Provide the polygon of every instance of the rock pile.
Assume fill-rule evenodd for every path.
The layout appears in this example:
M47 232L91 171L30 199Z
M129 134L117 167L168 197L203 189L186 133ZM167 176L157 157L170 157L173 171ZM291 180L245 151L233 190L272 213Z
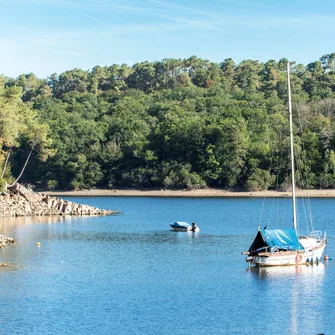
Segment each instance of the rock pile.
M10 237L5 237L4 235L0 235L0 248L1 248L8 244L12 244L15 243L14 239Z
M15 186L6 192L2 192L0 196L0 216L27 216L62 215L87 215L91 216L100 215L107 215L116 214L119 213L109 210L100 209L95 207L76 203L49 196L42 193L37 193L28 190L21 185L17 184Z

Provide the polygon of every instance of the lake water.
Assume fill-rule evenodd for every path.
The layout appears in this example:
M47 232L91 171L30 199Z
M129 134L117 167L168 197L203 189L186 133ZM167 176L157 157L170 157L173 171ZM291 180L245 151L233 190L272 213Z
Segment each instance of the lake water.
M17 238L19 244L0 249L0 263L9 263L9 268L0 268L0 334L207 334L270 334L315 335L320 333L335 334L335 320L332 313L335 309L335 262L313 266L288 267L264 269L248 269L242 251L247 251L256 233L261 214L261 224L274 228L285 220L290 225L290 199L218 198L159 198L101 197L83 198L77 197L69 200L114 210L122 210L123 214L105 217L37 219L33 225L30 218L15 220L8 218L0 222L0 233ZM335 199L311 199L315 228L327 231L328 240L327 255L335 257ZM177 220L191 222L195 221L201 229L200 233L171 232L169 224ZM279 206L285 208L284 214L268 222L269 217L278 212ZM305 212L300 202L299 213Z

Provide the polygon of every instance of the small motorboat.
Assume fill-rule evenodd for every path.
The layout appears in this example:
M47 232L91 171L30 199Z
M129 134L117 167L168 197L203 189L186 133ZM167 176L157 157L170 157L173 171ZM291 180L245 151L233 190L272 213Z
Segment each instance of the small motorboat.
M175 222L172 224L169 225L173 228L173 230L177 231L181 231L188 232L186 231L193 232L199 232L200 230L195 223L191 223L193 224L191 225L186 222L182 222L178 221L179 222Z

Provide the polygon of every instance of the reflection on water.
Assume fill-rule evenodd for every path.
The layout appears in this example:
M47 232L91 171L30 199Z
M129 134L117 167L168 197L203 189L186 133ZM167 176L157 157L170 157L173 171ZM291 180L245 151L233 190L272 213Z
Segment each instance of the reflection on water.
M54 223L59 222L66 219L64 218L66 217L58 216L28 216L26 217L0 217L0 233L4 235L8 235L6 234L11 231L16 227L22 225L34 224L41 223Z
M0 217L0 234L7 236L11 232L18 226L34 224L52 224L56 223L65 222L70 223L79 219L81 220L91 218L88 216L79 217L73 216L28 216L24 217L18 216L20 217Z
M308 266L304 265L298 266L282 266L268 267L251 267L247 268L247 271L254 275L257 279L272 279L277 278L281 279L286 277L287 278L297 277L302 275L306 278L311 277L313 278L318 277L323 277L325 273L325 264L320 262L319 265Z
M170 230L171 236L173 236L173 238L183 240L187 239L190 240L194 240L199 238L199 232L193 232L189 231L185 232L179 232L172 230Z
M301 329L317 329L321 331L324 327L323 323L324 319L322 314L318 315L317 322L315 316L318 310L318 306L322 306L324 297L323 293L324 287L324 281L326 265L320 262L318 265L308 266L265 267L251 267L246 271L251 274L253 278L261 284L262 291L261 295L266 299L278 300L282 302L281 308L285 308L290 318L291 328L290 334L295 335L301 335ZM285 293L284 298L276 296Z

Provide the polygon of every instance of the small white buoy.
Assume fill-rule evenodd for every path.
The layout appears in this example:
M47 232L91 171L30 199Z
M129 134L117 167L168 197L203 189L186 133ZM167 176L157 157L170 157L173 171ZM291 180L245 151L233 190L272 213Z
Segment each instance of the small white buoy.
M38 242L35 244L39 247L40 246L40 242Z

